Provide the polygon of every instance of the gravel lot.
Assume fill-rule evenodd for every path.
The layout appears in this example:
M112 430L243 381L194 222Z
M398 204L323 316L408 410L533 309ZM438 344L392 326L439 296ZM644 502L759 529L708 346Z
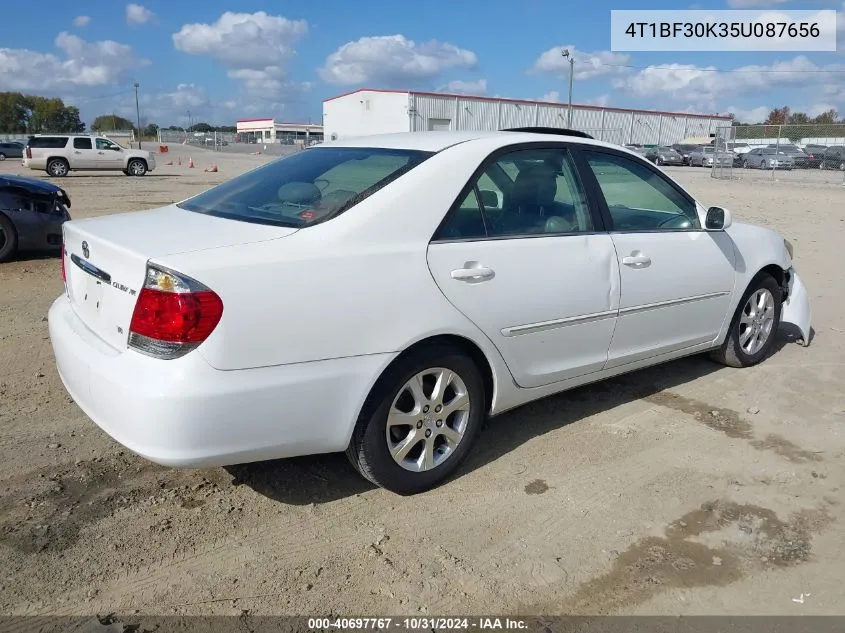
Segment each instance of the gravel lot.
M712 180L707 169L669 169L705 203L728 205L738 219L773 227L794 241L797 266L811 292L816 337L806 349L781 336L777 353L749 371L721 368L703 357L690 358L541 401L491 420L460 475L439 489L413 498L400 498L367 485L338 454L221 469L180 471L152 465L124 450L90 422L65 393L55 371L46 322L47 309L62 288L58 258L30 257L0 266L0 613L8 615L121 613L358 615L536 613L769 614L830 614L843 612L845 441L845 395L842 376L845 363L845 223L845 185ZM263 162L267 157L175 148L147 178L128 178L119 173L75 174L61 181L72 199L76 219L172 203ZM18 161L5 161L1 172L25 173ZM188 170L183 151L191 151L198 167ZM215 160L219 173L203 172Z

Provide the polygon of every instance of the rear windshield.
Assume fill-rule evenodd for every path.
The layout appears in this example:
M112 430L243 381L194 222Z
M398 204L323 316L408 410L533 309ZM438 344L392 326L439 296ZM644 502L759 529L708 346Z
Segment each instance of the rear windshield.
M29 146L32 148L63 148L67 145L68 137L33 137L29 139Z
M428 152L379 148L317 147L303 150L246 173L178 204L183 209L241 221L299 228L325 221L345 211L416 166L433 154Z

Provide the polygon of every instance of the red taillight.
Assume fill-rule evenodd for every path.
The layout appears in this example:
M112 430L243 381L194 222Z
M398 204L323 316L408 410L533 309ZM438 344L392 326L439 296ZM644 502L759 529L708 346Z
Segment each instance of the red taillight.
M31 149L28 145L25 149L27 159L31 159L32 158L32 154Z
M173 343L198 343L204 341L216 327L222 315L223 305L219 297L211 291L192 292L188 293L172 292L143 288L139 294L130 325L130 332L156 340Z
M219 296L201 283L177 273L153 266L148 266L145 284L139 293L129 327L129 347L151 356L166 359L177 358L194 349L207 339L217 326L223 314L223 303Z
M62 243L61 262L61 271L63 282L67 282L66 273L66 252L64 243Z

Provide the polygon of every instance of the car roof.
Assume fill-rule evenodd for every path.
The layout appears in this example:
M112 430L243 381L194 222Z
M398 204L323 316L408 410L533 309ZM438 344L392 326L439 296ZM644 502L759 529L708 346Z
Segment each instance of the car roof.
M358 147L394 149L417 151L438 152L456 144L484 140L499 140L501 146L528 142L561 141L619 149L629 151L624 146L572 135L514 131L428 131L406 132L372 135L324 142L318 147Z
M0 175L0 185L13 185L27 187L41 191L44 193L56 193L62 191L60 187L52 183L37 179L8 174Z

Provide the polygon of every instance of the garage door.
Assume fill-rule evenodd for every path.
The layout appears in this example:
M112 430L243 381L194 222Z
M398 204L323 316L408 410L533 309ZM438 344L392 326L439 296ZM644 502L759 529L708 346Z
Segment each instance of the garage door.
M451 119L440 119L430 118L428 121L429 124L428 129L432 131L449 131L451 128Z

